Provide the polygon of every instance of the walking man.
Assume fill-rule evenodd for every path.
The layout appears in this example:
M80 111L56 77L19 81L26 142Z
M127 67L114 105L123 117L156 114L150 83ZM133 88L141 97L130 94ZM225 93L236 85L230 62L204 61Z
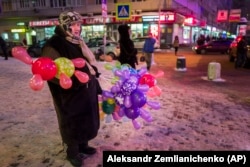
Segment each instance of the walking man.
M154 52L154 45L156 41L157 40L153 38L152 33L149 33L149 37L146 39L143 47L143 51L145 56L146 66L147 64L147 70L149 71L151 67L152 60L152 56Z

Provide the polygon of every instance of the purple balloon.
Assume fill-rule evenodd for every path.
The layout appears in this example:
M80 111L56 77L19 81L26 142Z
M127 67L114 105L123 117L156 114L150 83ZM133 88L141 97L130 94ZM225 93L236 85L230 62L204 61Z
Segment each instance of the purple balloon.
M125 96L124 101L124 103L123 103L125 107L129 108L130 106L131 108L132 104L130 96Z
M130 97L132 104L133 107L137 107L139 108L145 105L147 101L146 95L142 92L140 90L136 89L137 90L133 91L131 95L130 96Z
M137 83L138 84L134 79L135 78L130 78L132 79L126 79L128 80L124 81L123 86L122 84L120 91L121 89L122 94L126 96L131 94L137 87Z
M141 77L143 75L147 72L147 68L143 67L145 68L141 68L138 73Z
M144 119L145 120L146 120L150 117L151 117L148 111L144 110L145 109L140 108L140 117Z
M132 120L133 125L136 130L140 129L141 126L140 125L138 121L134 120Z
M149 90L149 86L146 84L141 84L143 85L138 85L137 89L143 92L147 92Z
M147 104L148 105L152 108L156 110L160 109L161 108L160 103L156 102L148 101Z
M140 115L140 111L139 108L134 108L130 107L132 108L125 108L124 111L125 115L130 119L134 120L135 119Z
M115 70L114 75L119 77L123 77L123 74L121 70Z
M124 107L120 107L120 108L118 112L119 117L123 117L125 115L124 111Z
M103 91L102 94L103 97L109 98L113 98L114 96L111 92L107 91Z

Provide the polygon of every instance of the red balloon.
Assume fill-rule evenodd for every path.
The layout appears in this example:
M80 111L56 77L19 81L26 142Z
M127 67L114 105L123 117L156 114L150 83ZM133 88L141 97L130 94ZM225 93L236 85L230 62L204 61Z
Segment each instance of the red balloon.
M57 72L57 68L56 65L53 60L47 57L40 57L42 58L38 58L34 63L33 61L32 68L32 73L35 74L40 74L43 80L49 80L54 78Z
M139 84L146 84L150 87L152 87L156 85L156 81L155 77L150 74L144 74L139 80Z
M82 71L75 70L74 75L75 73L75 75L78 79L79 81L83 83L87 83L89 81L89 77L88 74L84 73L86 72L80 72Z

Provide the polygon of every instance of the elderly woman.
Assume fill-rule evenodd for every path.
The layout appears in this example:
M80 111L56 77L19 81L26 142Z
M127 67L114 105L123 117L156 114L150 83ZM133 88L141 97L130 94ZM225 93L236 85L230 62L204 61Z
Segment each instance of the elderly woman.
M59 21L60 25L55 28L55 35L48 40L43 48L42 55L54 59L61 57L64 57L69 59L82 58L86 60L86 65L81 68L77 68L77 70L87 73L89 77L89 81L86 83L82 83L74 76L71 77L72 81L72 87L65 89L60 86L58 79L55 78L48 81L48 85L53 98L54 105L57 115L60 132L63 141L67 146L67 158L73 166L82 166L84 154L95 154L96 149L87 145L89 141L97 136L98 130L100 125L99 120L98 95L102 93L100 86L97 79L99 73L94 65L96 62L95 57L86 45L80 35L82 30L81 28L82 18L80 14L76 12L62 12L59 17Z

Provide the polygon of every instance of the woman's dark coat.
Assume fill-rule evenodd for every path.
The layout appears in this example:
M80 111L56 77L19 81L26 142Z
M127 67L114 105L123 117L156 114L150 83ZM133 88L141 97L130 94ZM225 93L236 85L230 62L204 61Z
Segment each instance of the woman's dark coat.
M68 144L77 143L75 144L85 143L91 139L97 136L98 130L100 125L99 120L98 94L101 94L101 89L99 84L95 76L91 75L89 70L86 65L82 68L76 68L76 70L79 70L88 74L90 78L89 82L85 84L79 82L77 78L74 76L71 77L73 83L71 88L67 89L62 88L59 84L58 79L54 79L47 82L52 95L55 108L57 114L60 131L62 138L64 143ZM84 58L80 48L78 44L74 44L67 41L63 32L60 27L57 27L55 31L56 34L50 39L48 40L43 49L42 56L47 57L54 59L58 57L65 57L69 59L80 58L78 57Z
M118 29L120 36L119 44L120 46L120 55L118 59L121 64L128 64L132 67L135 68L135 64L138 64L137 57L137 50L134 46L134 44L132 40L130 39L129 32L129 27L126 25L120 25Z

